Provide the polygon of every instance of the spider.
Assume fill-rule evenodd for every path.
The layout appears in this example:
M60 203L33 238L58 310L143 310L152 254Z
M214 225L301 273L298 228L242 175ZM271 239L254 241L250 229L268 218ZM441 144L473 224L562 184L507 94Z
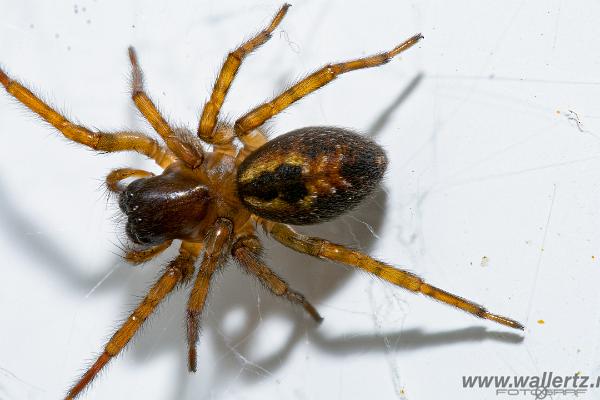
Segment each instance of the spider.
M407 290L425 295L479 317L516 329L525 329L518 321L491 313L482 306L433 286L414 274L379 261L361 252L320 238L306 236L295 231L290 225L317 224L345 213L366 198L379 183L386 170L387 160L384 150L375 143L350 130L334 127L305 127L268 140L261 126L293 103L349 71L380 66L420 41L422 34L415 35L388 52L322 67L268 101L254 108L231 124L219 118L220 109L244 58L266 42L286 14L290 5L284 4L265 29L228 54L216 80L210 97L203 107L196 136L188 129L175 129L168 124L144 90L143 76L134 48L128 48L132 70L131 96L138 109L162 139L161 143L137 131L106 132L94 131L72 123L29 90L0 69L0 82L10 94L57 129L67 138L99 152L135 151L153 160L164 170L160 175L137 169L124 168L113 170L106 178L107 188L118 196L119 207L127 218L126 233L130 240L140 246L126 252L125 259L135 265L150 260L169 248L176 239L180 243L178 256L169 263L141 302L109 340L96 360L69 390L66 399L73 399L81 393L112 358L119 354L161 302L179 286L192 284L186 312L189 372L195 372L200 319L214 274L231 258L243 269L252 274L272 293L302 307L318 323L323 319L314 306L300 293L294 290L261 260L261 244L255 232L260 225L273 238L293 250L360 269ZM200 267L194 266L202 253ZM202 142L210 146L210 151L205 150Z

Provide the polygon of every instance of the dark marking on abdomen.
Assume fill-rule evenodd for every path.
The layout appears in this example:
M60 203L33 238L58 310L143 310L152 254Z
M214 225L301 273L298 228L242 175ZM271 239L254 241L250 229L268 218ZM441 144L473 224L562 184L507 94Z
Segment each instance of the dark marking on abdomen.
M260 173L257 177L246 183L240 184L238 190L244 193L245 196L255 197L260 200L269 201L279 198L290 204L296 203L308 194L302 175L302 167L297 165L284 164L279 165L273 172L265 171Z

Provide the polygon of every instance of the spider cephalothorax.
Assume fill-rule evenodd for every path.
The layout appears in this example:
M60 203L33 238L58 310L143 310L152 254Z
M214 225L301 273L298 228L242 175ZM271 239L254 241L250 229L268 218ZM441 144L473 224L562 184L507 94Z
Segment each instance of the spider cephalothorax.
M156 245L169 240L178 239L193 240L205 234L206 229L202 229L211 203L209 188L191 177L168 169L162 175L141 178L130 183L119 195L119 206L128 218L126 229L128 237L135 243L145 245Z
M259 105L230 125L218 119L221 106L244 57L267 41L288 10L289 5L284 5L267 28L229 54L222 67L210 97L204 107L195 139L186 130L172 128L161 115L144 90L142 75L133 47L128 50L132 67L132 98L139 110L160 136L164 145L139 132L124 131L110 133L94 131L72 123L26 88L0 70L0 82L9 93L60 131L67 138L101 152L135 151L152 159L165 170L158 176L146 171L126 168L112 171L106 178L108 188L119 195L119 206L127 218L127 233L131 240L145 247L127 252L125 259L134 263L146 262L168 248L174 240L180 240L179 255L167 265L164 272L138 306L107 343L101 355L69 391L66 399L73 399L89 384L106 364L122 350L161 301L181 283L193 282L187 307L188 362L190 371L196 371L196 345L198 340L199 322L214 272L230 258L256 277L273 293L301 306L317 321L323 320L314 307L299 293L293 290L260 259L261 245L255 230L259 225L277 241L294 250L361 269L405 289L426 295L477 316L517 329L523 329L522 325L511 319L491 313L481 306L428 284L414 274L391 266L356 250L318 238L301 235L286 224L314 224L338 216L358 204L378 185L387 165L386 154L377 144L349 130L330 127L303 128L268 141L260 127L268 120L298 100L328 83L344 72L382 65L401 52L416 44L422 37L419 33L388 52L337 64L329 64L306 77L269 101ZM212 151L204 151L200 140L212 146ZM202 252L202 261L196 269L196 261ZM126 186L123 181L131 178L135 179Z

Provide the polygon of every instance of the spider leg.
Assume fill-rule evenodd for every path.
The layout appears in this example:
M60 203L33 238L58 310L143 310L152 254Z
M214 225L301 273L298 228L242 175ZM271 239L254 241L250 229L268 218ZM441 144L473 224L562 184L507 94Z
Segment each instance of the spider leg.
M171 246L172 242L169 240L158 245L150 247L146 249L138 250L128 250L124 256L124 259L129 263L133 265L138 265L148 261L154 258L166 250Z
M416 293L421 293L434 299L460 309L481 318L490 320L515 329L524 330L524 326L518 322L503 316L490 313L483 307L468 300L428 284L421 278L407 271L395 268L358 251L328 241L320 238L305 236L294 231L291 227L280 223L264 222L263 226L276 240L293 250L323 259L334 261L358 268L377 276L387 281Z
M195 372L197 363L196 347L199 337L199 319L205 304L208 293L211 280L214 273L220 265L222 265L224 249L229 243L229 239L232 228L231 221L221 218L216 221L214 226L208 234L205 243L205 252L195 281L188 301L187 310L187 327L188 349L188 368L190 372Z
M253 145L254 130L268 120L289 106L294 102L317 90L333 80L339 75L354 70L366 68L376 67L386 63L395 56L414 45L422 38L422 34L417 34L396 47L390 51L363 58L335 64L329 64L323 67L292 86L276 97L269 101L254 108L236 121L234 127L235 132L238 137L244 144Z
M119 184L123 180L132 177L136 177L140 178L154 176L154 174L150 172L144 170L127 168L120 168L112 171L107 175L106 180L107 188L111 191L117 193L121 192L125 189Z
M213 152L215 152L227 155L231 157L235 157L238 152L238 149L236 145L231 141L232 142L221 144L215 144L211 147L213 147ZM229 127L228 129L232 130L233 128Z
M233 132L229 129L219 129L217 122L219 113L227 93L244 58L270 39L272 33L284 17L290 5L285 3L275 16L268 27L241 45L234 51L229 53L216 80L209 100L205 103L200 120L198 128L198 136L204 141L213 144L222 144L231 142L233 138Z
M143 79L143 73L138 62L136 53L134 47L129 47L128 52L132 68L132 99L140 112L147 120L162 138L170 150L190 168L197 168L202 162L204 155L200 147L191 144L177 137L173 130L165 120L144 90Z
M66 400L72 400L87 386L104 367L107 363L121 351L165 297L175 288L178 283L186 281L191 277L194 267L194 263L202 246L195 243L183 242L178 257L169 263L162 275L149 291L146 296L120 328L111 338L106 345L102 353L94 363L70 390L66 396Z
M157 164L164 168L176 160L168 150L163 148L154 140L141 133L128 131L123 131L111 133L101 132L93 132L83 126L75 125L43 101L23 85L9 77L0 68L0 83L5 87L6 91L61 132L66 138L101 152L134 151L155 160Z
M292 303L302 306L305 310L317 323L321 323L323 319L314 306L305 299L304 295L291 289L287 283L261 261L260 256L261 246L257 237L252 235L241 238L233 244L232 254L236 261L250 273L254 274L264 285L268 289L274 294L288 299Z
M240 147L235 157L235 163L239 166L245 159L249 155L268 141L268 139L266 135L260 128L256 128L246 137L246 141L243 147Z

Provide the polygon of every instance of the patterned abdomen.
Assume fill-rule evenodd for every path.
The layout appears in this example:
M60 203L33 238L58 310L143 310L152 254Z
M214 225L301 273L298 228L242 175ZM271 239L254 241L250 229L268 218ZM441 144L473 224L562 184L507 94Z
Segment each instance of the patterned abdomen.
M384 150L374 142L349 130L335 127L307 127L284 134L268 142L246 158L239 168L237 180L238 197L250 211L259 216L273 221L301 225L319 223L338 216L358 205L379 183L384 174L387 164L387 160Z

